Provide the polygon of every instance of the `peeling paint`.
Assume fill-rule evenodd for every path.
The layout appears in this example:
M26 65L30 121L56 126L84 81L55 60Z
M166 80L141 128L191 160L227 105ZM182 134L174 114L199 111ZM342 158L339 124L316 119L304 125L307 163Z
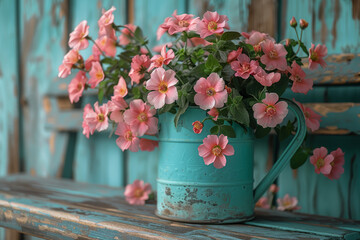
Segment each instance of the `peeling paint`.
M341 10L341 6L339 0L335 0L334 9L334 17L332 29L332 33L333 37L332 42L332 47L335 48L335 45L337 41L337 23L339 19Z
M352 0L352 18L358 20L360 20L360 1L356 0Z
M345 112L351 108L356 106L360 106L360 104L358 103L328 103L324 104L320 103L308 103L303 105L309 107L317 112L323 116L326 117L328 113L336 113Z

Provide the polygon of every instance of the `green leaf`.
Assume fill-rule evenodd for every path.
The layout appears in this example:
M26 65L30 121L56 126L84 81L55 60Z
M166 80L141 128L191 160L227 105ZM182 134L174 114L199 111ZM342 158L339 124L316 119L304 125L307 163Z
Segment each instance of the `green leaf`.
M137 99L141 98L141 93L139 88L137 87L133 87L132 91L133 95L134 100L135 99Z
M219 128L220 130L219 126L215 125L217 126L213 126L210 130L210 134L213 135L217 135L219 132Z
M225 41L237 39L241 37L241 34L239 32L229 31L228 32L224 32L222 36L221 35L221 40L225 40Z
M230 138L236 138L236 134L232 126L226 125L222 125L220 128L220 133L226 135L224 136L228 136Z
M302 42L300 42L300 46L304 53L308 56L309 56L309 53L304 43Z
M191 75L193 75L198 78L203 77L207 77L206 73L205 72L205 64L204 63L197 66L194 68L193 69L191 73Z
M271 130L271 128L264 128L259 125L258 124L255 132L255 137L258 138L262 138L269 134Z
M284 93L287 88L289 84L289 79L287 77L283 76L282 76L279 82L276 83L269 87L268 88L268 92L273 92L278 94L279 96L279 97Z
M226 63L227 61L227 53L223 51L218 51L221 62Z
M310 155L311 151L311 149L307 148L300 147L296 152L292 158L290 162L290 165L292 169L296 169L303 165L306 161Z
M104 96L105 90L105 89L100 87L98 92L98 96L99 104L101 104Z
M183 107L179 107L179 108L174 118L174 123L176 128L178 126L178 122L181 115L184 114L187 109L189 105L189 104L188 100L184 105Z
M207 74L209 74L211 73L220 71L222 68L220 64L216 58L215 59L214 55L210 54L208 57L208 58L205 64L205 68L204 72Z
M250 122L249 114L243 102L239 102L241 103L233 104L230 107L230 114L234 120L241 124L246 125L244 126L248 127Z
M205 40L209 42L215 43L217 39L215 35L211 35L205 38Z
M137 26L134 34L135 38L136 38L140 41L143 41L144 40L143 33L140 27Z
M254 96L259 99L260 99L260 94L263 90L265 88L261 84L254 79L251 79L246 86L246 91L249 95Z
M278 136L280 141L282 141L289 137L290 136L292 131L294 131L294 126L292 122L290 121L288 121L287 125L283 126L282 125L278 131L277 129Z
M166 112L169 112L172 108L174 105L174 103L170 104L166 104L161 108L158 110L158 114L162 114Z

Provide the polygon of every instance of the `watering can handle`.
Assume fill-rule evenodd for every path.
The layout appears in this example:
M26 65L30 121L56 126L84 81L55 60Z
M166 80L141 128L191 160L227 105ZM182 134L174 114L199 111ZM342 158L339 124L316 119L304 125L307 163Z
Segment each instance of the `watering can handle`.
M269 172L260 182L254 189L254 202L256 203L259 199L265 192L279 175L282 170L283 170L290 160L295 153L301 145L305 137L306 133L306 127L304 114L298 105L292 101L287 99L281 99L287 102L290 109L294 112L297 119L297 131L294 137L290 143L280 157L275 163L271 170Z

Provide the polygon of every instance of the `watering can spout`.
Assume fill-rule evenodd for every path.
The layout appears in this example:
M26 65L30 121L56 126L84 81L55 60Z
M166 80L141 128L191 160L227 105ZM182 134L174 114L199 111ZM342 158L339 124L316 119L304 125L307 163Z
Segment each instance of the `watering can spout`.
M302 111L297 104L292 101L287 99L282 99L287 102L290 109L294 112L297 119L297 131L294 137L290 143L280 157L275 163L271 170L269 172L260 182L254 189L254 202L256 203L260 198L266 191L279 175L280 173L285 167L289 162L292 157L301 145L305 137L307 128L306 130L305 118Z

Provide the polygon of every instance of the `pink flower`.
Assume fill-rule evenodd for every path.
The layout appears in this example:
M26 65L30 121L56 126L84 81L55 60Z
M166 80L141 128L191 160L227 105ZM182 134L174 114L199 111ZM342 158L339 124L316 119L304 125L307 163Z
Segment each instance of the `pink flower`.
M98 55L93 54L91 55L90 55L88 59L85 62L85 68L88 72L91 69L93 61L94 62L99 62L100 60L100 56Z
M204 125L200 121L196 121L192 123L194 133L199 134L201 133Z
M124 113L124 118L125 122L131 126L132 131L136 133L138 137L139 136L143 136L145 134L151 135L156 134L158 130L157 126L158 122L158 119L153 116L157 113L155 109L151 109L150 105L148 105L141 100L140 99L136 99L131 102L130 103L130 109L126 110Z
M279 191L279 187L275 184L271 184L270 188L269 189L270 192L273 193L273 194L278 192Z
M332 168L329 174L323 174L327 177L332 180L335 179L339 179L341 175L342 174L344 173L344 169L343 166L345 161L344 158L344 152L339 148L336 150L331 152L330 155L334 156L334 160L329 164L333 167Z
M95 88L104 78L105 76L102 68L99 62L93 62L92 65L92 67L89 73L90 77L88 84L89 83L91 87L91 88Z
M171 42L169 42L167 43L158 45L152 48L153 51L159 53L161 52L164 46L168 48L171 48L173 46Z
M164 65L168 65L173 58L174 60L175 55L172 49L166 52L166 46L163 46L162 50L161 51L161 55L156 55L151 58L151 64L148 70L149 71L150 71L154 68L158 68L163 66Z
M110 101L107 103L109 111L111 112L110 117L111 120L117 123L122 122L124 122L123 117L123 112L128 106L128 105L124 99L122 97L118 96L112 96L111 101Z
M149 103L155 107L155 109L161 109L165 104L170 104L174 102L178 99L178 94L177 90L175 86L178 81L175 77L175 72L172 70L168 70L166 71L162 68L157 68L152 72L151 77L146 83L146 89L154 91L148 93L147 99Z
M103 8L103 13L99 20L98 19L98 24L99 28L111 25L112 24L114 20L114 16L113 13L116 9L113 5L109 10L105 11Z
M267 34L266 33L262 33L257 31L252 31L249 33L244 32L240 33L246 38L245 42L248 44L250 44L255 47L260 45L263 41L268 40L269 40L274 42L275 40Z
M275 83L279 81L281 77L281 74L279 73L272 72L268 74L260 67L259 67L257 72L254 76L255 79L263 86L270 86Z
M206 40L199 37L193 37L189 39L188 38L187 43L189 47L193 47L201 45L205 46L212 45L213 45L213 43L206 41Z
M116 140L116 143L121 150L124 151L128 149L133 152L137 152L139 149L139 139L137 136L136 132L134 132L128 124L124 123L120 123L117 128L115 132L115 134L119 136Z
M103 105L99 107L98 104L98 102L97 101L94 105L94 110L96 111L89 111L86 116L85 119L92 133L93 132L95 128L99 132L107 129L108 127L108 114L109 112L107 104L103 104Z
M320 147L322 148L317 148L313 150L313 154L310 158L310 162L315 166L315 171L317 174L322 173L322 174L327 175L331 173L332 167L331 162L333 162L334 158L334 156L330 154L328 156L328 150L324 147Z
M211 108L210 111L206 112L211 116L212 116L214 121L217 121L219 115L219 111L215 108Z
M205 110L210 109L214 107L219 108L223 107L226 102L227 102L228 94L225 88L224 89L225 84L223 79L219 77L218 73L211 73L207 79L201 78L197 81L194 87L196 94L194 97L195 104L201 107L200 108Z
M126 186L124 194L127 202L132 205L144 205L146 200L149 198L149 194L151 193L151 186L149 183L143 184L145 183L141 180L136 180L132 183L134 184L129 184Z
M260 59L262 63L266 65L266 70L271 70L278 69L282 71L288 70L287 69L287 63L286 58L287 52L282 44L274 44L274 42L270 40L266 40L265 42L261 43L262 51L263 49L264 54Z
M229 146L227 137L222 134L219 137L215 135L209 135L205 138L203 140L203 144L198 147L199 155L201 158L202 156L206 165L211 165L209 164L214 163L214 167L217 168L223 168L226 164L226 159L225 155L228 156L234 155L234 149L230 144Z
M166 18L163 24L160 25L157 31L157 39L159 40L164 33L167 32L171 35L182 32L193 31L196 29L196 25L199 20L199 18L193 18L193 15L189 14L185 14L177 15L177 10L175 10L172 15L172 17Z
M237 60L237 58L242 52L242 48L239 47L237 50L234 50L229 53L227 57L227 62L230 63L236 60Z
M267 197L261 197L255 205L255 207L263 208L266 209L270 209L270 206L268 201L269 201Z
M89 27L86 20L84 20L76 27L72 33L70 33L70 38L68 43L70 48L72 48L75 50L81 50L87 48L89 44L88 40L86 38L88 35L89 31Z
M294 100L299 106L303 112L305 117L306 126L312 131L314 131L318 130L320 126L321 116L313 111L311 108L305 106L299 102L298 102Z
M93 45L97 48L92 50L96 50L99 46L101 51L98 50L98 54L100 55L102 50L102 52L106 55L111 57L115 57L116 55L117 50L116 45L116 40L107 36L108 35L103 35L105 36L102 36L98 39L95 41L97 45Z
M222 34L224 31L224 29L229 29L228 21L228 17L224 15L220 15L216 12L212 12L208 11L204 13L203 18L197 25L197 31L200 35L201 38L205 38L208 36L215 34Z
M147 151L151 152L152 151L157 147L159 146L159 142L157 141L152 140L143 138L140 139L140 144L139 144L141 152L142 151Z
M132 24L126 24L124 26L126 27L121 30L121 35L119 37L119 41L120 45L128 45L130 42L132 36L133 38L133 33L135 32L136 28L136 26Z
M293 82L293 84L291 90L296 93L302 93L307 94L308 91L312 89L313 83L314 82L310 79L305 79L306 75L305 73L299 65L294 61L291 66L291 69L289 66L288 71L289 71L291 75L290 78Z
M311 48L309 50L309 69L313 70L317 68L319 64L323 67L323 68L327 66L326 62L322 59L327 55L327 47L324 45L317 44L316 49L314 44L311 44Z
M255 74L256 71L259 66L259 64L257 61L253 60L250 61L250 59L247 55L243 54L239 54L241 55L238 55L237 60L231 62L231 68L235 71L235 76L242 77L240 78L247 79L251 74Z
M59 67L59 72L58 77L61 78L65 78L71 74L71 70L73 65L77 63L78 61L82 59L81 55L79 54L77 50L71 49L64 57L62 64Z
M290 197L289 194L286 194L283 199L279 198L277 200L278 207L277 209L281 211L291 211L300 209L300 207L298 205L297 207L298 201L296 197Z
M114 86L114 96L118 96L122 98L124 98L128 93L127 85L124 78L121 76L119 79L118 84Z
M277 94L275 93L266 93L265 99L262 100L262 103L257 103L253 105L254 117L257 121L257 125L258 124L265 128L268 127L274 127L278 124L281 123L286 116L288 112L288 104L284 101L282 101L278 102L279 98Z
M87 80L86 73L87 72L81 71L80 70L72 80L68 86L68 88L69 98L71 103L78 102L80 97L81 97L84 90L85 85Z
M131 64L131 69L129 75L131 79L131 83L132 85L134 81L137 84L139 84L141 78L142 79L144 77L146 70L147 69L148 69L151 63L150 58L146 55L142 54L144 55L137 55L133 57Z
M90 134L92 135L94 133L95 129L96 128L90 129L90 128L86 120L86 116L87 116L89 112L93 112L93 110L90 104L86 104L85 108L84 106L83 119L82 125L83 131L83 133L88 139Z

